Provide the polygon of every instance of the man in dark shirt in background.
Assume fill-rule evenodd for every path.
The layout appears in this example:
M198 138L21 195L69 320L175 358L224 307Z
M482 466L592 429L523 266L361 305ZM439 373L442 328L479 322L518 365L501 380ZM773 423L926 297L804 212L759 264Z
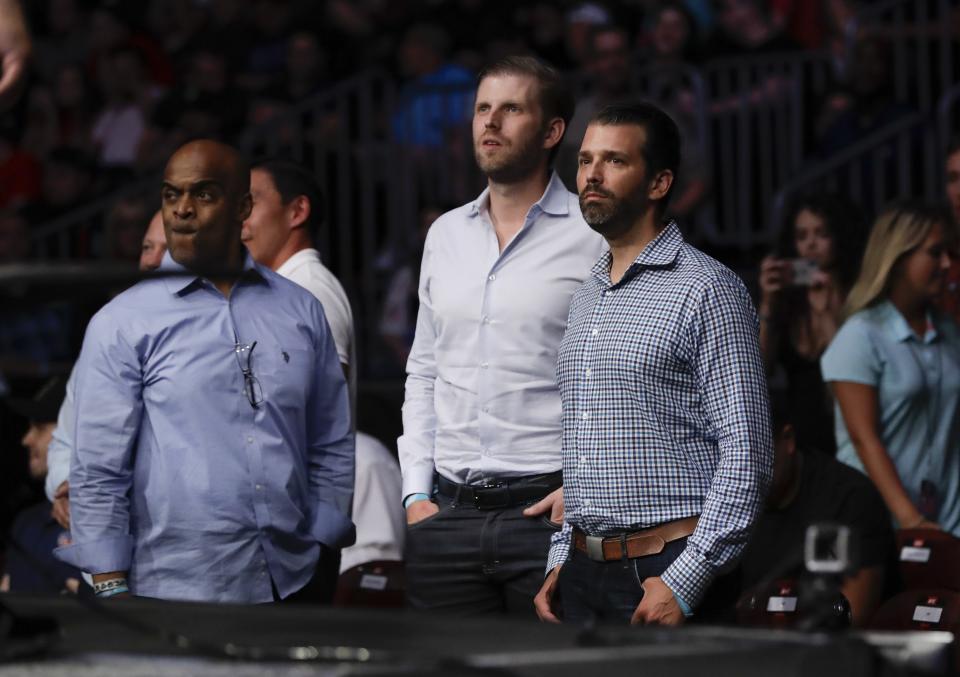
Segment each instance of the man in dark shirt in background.
M840 589L850 603L854 626L861 626L868 620L882 600L888 577L892 574L886 565L891 559L894 543L891 519L883 501L869 478L823 453L796 446L797 433L791 413L791 404L782 393L773 392L771 396L775 450L773 479L765 510L756 523L755 530L741 562L744 590L777 578L796 577L802 570L804 540L807 527L820 522L834 522L851 527L858 535L860 546L859 570L844 579Z
M51 503L45 500L22 511L13 524L7 550L7 560L0 591L57 594L66 589L76 593L80 584L81 576L78 570L54 558L52 552L54 548L69 543L69 533L56 522L51 514ZM47 472L47 452L61 403L64 397L66 377L58 376L49 380L32 399L17 400L11 398L8 403L13 410L29 420L29 427L22 440L23 446L29 450L29 472L33 480L42 482Z

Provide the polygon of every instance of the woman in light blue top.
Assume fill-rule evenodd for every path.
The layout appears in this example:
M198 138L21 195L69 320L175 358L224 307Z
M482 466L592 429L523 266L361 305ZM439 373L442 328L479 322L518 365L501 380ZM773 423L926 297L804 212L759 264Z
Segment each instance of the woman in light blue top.
M837 401L836 426L839 459L867 474L873 480L901 528L942 528L960 537L960 330L950 319L934 310L933 302L941 292L957 240L949 215L929 208L907 205L887 210L877 220L870 235L859 276L848 297L843 316L847 318L820 361L824 380L830 384Z

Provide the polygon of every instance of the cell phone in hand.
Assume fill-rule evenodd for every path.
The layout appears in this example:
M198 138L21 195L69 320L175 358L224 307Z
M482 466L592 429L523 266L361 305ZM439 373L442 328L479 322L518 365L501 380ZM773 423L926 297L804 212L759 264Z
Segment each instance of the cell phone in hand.
M815 275L819 268L816 262L808 259L796 258L798 259L790 259L788 262L790 273L790 284L794 286L813 286Z

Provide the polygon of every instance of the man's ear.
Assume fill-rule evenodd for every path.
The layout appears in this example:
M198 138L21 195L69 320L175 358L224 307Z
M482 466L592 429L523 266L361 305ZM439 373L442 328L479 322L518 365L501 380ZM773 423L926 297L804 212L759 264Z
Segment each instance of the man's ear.
M649 185L648 196L650 200L658 201L663 199L669 192L674 180L674 173L670 170L661 170L654 176Z
M241 222L245 221L249 218L252 211L253 200L251 194L247 191L240 200L238 218Z
M558 145L564 136L566 125L562 118L556 117L548 122L544 135L544 141L543 148L549 150Z
M305 195L301 195L294 198L286 207L289 218L289 229L301 227L310 218L311 212L311 205L309 200Z

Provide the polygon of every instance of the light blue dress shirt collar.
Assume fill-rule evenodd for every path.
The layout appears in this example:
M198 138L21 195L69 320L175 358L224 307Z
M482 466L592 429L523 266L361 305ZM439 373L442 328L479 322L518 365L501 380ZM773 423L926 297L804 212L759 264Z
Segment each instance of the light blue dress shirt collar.
M555 216L569 216L569 192L556 172L553 172L544 193L538 201L531 206L528 217L536 216L539 212ZM469 207L468 214L471 218L479 216L481 212L489 209L489 197L490 189L488 185Z
M175 275L164 278L164 283L171 294L176 295L180 294L199 282L207 282L205 278L192 272L185 266L174 260L169 250L164 255L158 270L167 273L185 273L181 276ZM243 264L243 280L257 280L267 282L259 266L249 255L245 253Z

